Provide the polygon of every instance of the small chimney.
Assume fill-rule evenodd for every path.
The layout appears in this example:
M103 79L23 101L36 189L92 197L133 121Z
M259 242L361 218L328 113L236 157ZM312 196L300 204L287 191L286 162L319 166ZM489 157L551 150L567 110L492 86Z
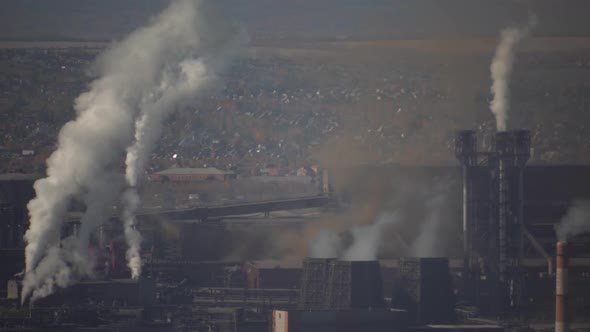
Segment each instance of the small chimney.
M561 241L557 243L556 272L556 305L555 332L568 332L568 327L567 320L566 303L568 291L567 287L568 271L568 262L567 243Z

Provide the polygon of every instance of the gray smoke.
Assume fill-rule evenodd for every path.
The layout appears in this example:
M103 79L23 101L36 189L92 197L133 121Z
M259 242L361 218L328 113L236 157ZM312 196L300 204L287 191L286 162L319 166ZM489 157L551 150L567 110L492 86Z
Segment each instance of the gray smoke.
M342 259L348 261L359 261L376 260L381 245L386 235L385 228L389 226L394 226L400 222L400 217L395 213L381 213L374 224L368 225L361 225L357 226L352 229L353 238L353 242L351 246L347 248L343 254Z
M309 247L309 256L312 258L335 258L340 257L343 249L343 245L342 240L338 233L332 230L326 230L320 230L311 240Z
M436 257L441 256L441 248L444 244L441 235L441 228L443 224L443 211L446 207L448 203L445 188L436 188L433 190L434 196L426 200L426 209L428 212L425 220L420 225L420 229L418 235L415 239L410 248L410 255L414 257Z
M584 233L590 233L590 200L578 200L573 202L572 206L568 210L566 214L555 228L557 236L560 241L565 241L574 236Z
M314 258L338 258L352 261L376 259L380 256L397 257L403 256L422 257L435 257L449 255L456 246L457 232L453 220L459 220L460 211L453 209L452 200L457 189L455 181L447 177L439 177L425 181L417 180L412 182L402 178L398 181L394 181L392 191L388 193L383 204L379 208L377 216L372 224L358 224L354 222L349 222L344 218L337 228L337 233L333 224L329 224L315 235L308 243L309 255ZM348 239L341 234L350 234Z
M509 106L509 85L513 67L515 51L516 46L524 39L528 36L536 24L536 17L530 13L527 26L523 28L507 28L502 30L500 42L496 49L494 58L490 67L491 74L493 82L491 87L491 91L493 95L493 99L490 104L490 108L496 119L497 131L506 131Z
M98 77L90 85L90 89L74 101L78 117L64 126L60 132L57 149L47 161L47 177L35 182L36 197L29 203L30 225L26 235L26 265L22 300L32 294L32 300L50 294L56 286L64 288L79 278L92 275L93 263L88 257L88 245L90 234L106 220L125 182L130 188L123 194L125 233L129 248L127 255L134 278L140 274L139 247L141 238L135 227L134 213L140 202L134 188L161 129L161 122L167 113L193 100L197 92L210 83L230 55L243 40L244 34L234 25L223 19L201 1L178 0L146 26L135 31L122 41L114 44L99 57L94 69ZM80 197L87 209L81 221L80 232L60 241L61 226L65 220L68 206L74 197ZM115 169L126 151L126 181L119 181Z
M141 268L142 266L140 253L142 238L140 232L137 230L136 225L135 213L140 205L140 198L135 188L128 188L123 194L122 201L124 208L123 207L122 217L124 225L124 233L126 242L128 246L126 253L127 264L131 271L132 278L137 280L141 275Z

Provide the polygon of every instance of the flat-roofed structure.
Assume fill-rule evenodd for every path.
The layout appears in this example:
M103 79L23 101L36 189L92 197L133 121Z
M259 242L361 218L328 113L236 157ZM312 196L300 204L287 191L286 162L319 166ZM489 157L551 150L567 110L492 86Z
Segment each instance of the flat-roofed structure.
M232 171L218 170L220 169L209 167L211 168L172 168L154 173L149 176L149 180L156 182L181 182L204 181L211 180L224 181L236 178L236 173Z

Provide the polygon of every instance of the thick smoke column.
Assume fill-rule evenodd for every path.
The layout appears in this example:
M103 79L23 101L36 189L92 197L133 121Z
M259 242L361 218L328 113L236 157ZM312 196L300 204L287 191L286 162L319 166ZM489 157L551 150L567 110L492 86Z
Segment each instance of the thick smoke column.
M215 77L227 58L243 40L241 31L234 25L222 19L206 5L199 1L179 0L172 3L170 7L144 27L135 31L122 41L113 45L101 55L94 68L99 77L90 84L90 90L77 98L75 105L78 117L64 126L60 132L57 149L48 160L47 177L35 183L36 198L29 203L30 227L26 234L26 266L22 300L32 294L33 299L51 294L55 286L66 287L77 278L91 275L93 264L88 261L88 243L90 235L107 217L123 186L123 180L117 177L116 171L120 156L127 151L126 184L132 187L123 194L124 205L125 233L130 247L127 254L134 278L140 274L139 247L141 238L135 229L133 214L140 202L134 188L161 129L161 122L166 114L190 101ZM60 231L69 205L73 197L82 199L86 206L79 233L60 241Z
M128 249L126 253L126 257L131 273L133 279L139 278L141 274L141 265L142 267L140 253L142 238L140 233L136 228L136 224L135 213L140 204L140 198L135 188L128 188L123 195L122 200L124 207L122 215L124 226L124 231L126 242L128 246Z
M209 11L207 15L213 15L206 20L202 17L194 18L190 21L197 24L192 31L193 35L185 38L194 38L195 43L189 48L180 62L176 62L174 66L168 66L164 69L159 83L155 88L142 102L140 114L135 124L135 143L127 149L126 164L126 181L130 187L124 194L123 200L124 206L123 216L126 240L129 248L126 254L133 278L138 278L141 273L141 264L139 256L141 237L135 227L135 219L134 215L139 205L139 199L136 189L139 177L143 172L155 144L161 133L163 120L171 111L192 101L206 88L218 78L218 74L223 70L228 59L236 50L237 43L235 37L236 32L230 25L214 26L208 20L214 20L218 23L224 21ZM213 38L209 35L212 31L219 36Z
M496 49L495 55L490 68L493 83L491 87L491 91L493 95L493 99L490 104L490 108L496 119L497 131L506 131L507 127L507 113L509 109L509 84L513 66L515 48L521 41L527 37L536 24L536 17L530 13L528 25L523 28L508 28L501 31L501 39Z
M557 236L559 241L566 241L572 237L583 233L590 232L590 200L579 200L574 202L560 222L555 228Z

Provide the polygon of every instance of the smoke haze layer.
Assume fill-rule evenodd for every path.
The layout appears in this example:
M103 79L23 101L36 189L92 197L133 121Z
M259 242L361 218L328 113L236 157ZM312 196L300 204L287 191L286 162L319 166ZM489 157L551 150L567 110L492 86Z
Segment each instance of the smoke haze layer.
M127 255L134 278L140 275L139 246L141 238L135 227L134 214L139 202L135 188L148 156L160 133L162 120L169 112L193 100L197 93L213 81L227 59L244 40L244 33L230 22L221 18L210 6L200 1L178 0L146 26L138 29L120 42L115 43L100 55L93 69L97 77L90 85L89 90L78 97L75 102L77 118L64 126L59 135L57 149L47 161L47 177L39 180L34 185L36 196L29 204L30 226L26 233L26 265L22 300L31 295L33 300L50 294L56 286L65 287L79 278L92 275L93 263L88 257L88 245L90 234L106 220L124 185L132 186L123 194L125 233L129 248ZM72 198L80 198L86 206L79 233L60 241L61 227ZM116 169L126 152L126 180L119 179Z
M568 210L566 214L555 228L557 236L560 241L565 241L574 236L584 233L590 232L590 200L578 200L573 202L572 206Z
M308 256L314 258L338 258L350 261L375 260L381 257L427 257L450 256L453 252L452 248L459 238L455 238L457 226L452 221L457 219L452 207L452 199L456 193L456 182L446 176L412 181L398 174L393 182L381 182L382 189L377 188L377 183L360 177L369 184L371 196L377 193L380 198L373 196L364 204L357 206L352 206L345 216L334 216L330 219L311 223L300 238L307 239ZM355 185L353 192L363 191L360 187ZM343 236L348 233L349 237Z
M490 104L490 111L494 114L496 121L497 131L507 131L507 125L508 111L510 106L509 95L509 86L514 62L515 50L519 43L528 36L536 24L536 17L531 14L527 26L523 28L507 28L502 30L499 44L496 49L494 57L490 67L492 82L491 91L493 98Z
M400 222L398 214L382 213L378 217L374 224L357 226L352 229L353 241L352 245L343 253L342 259L348 261L360 261L373 260L377 259L378 253L386 233L384 232L387 225L395 225Z
M341 239L338 233L332 230L326 229L319 231L313 238L310 242L309 247L309 256L313 258L335 258L340 257L342 249Z

